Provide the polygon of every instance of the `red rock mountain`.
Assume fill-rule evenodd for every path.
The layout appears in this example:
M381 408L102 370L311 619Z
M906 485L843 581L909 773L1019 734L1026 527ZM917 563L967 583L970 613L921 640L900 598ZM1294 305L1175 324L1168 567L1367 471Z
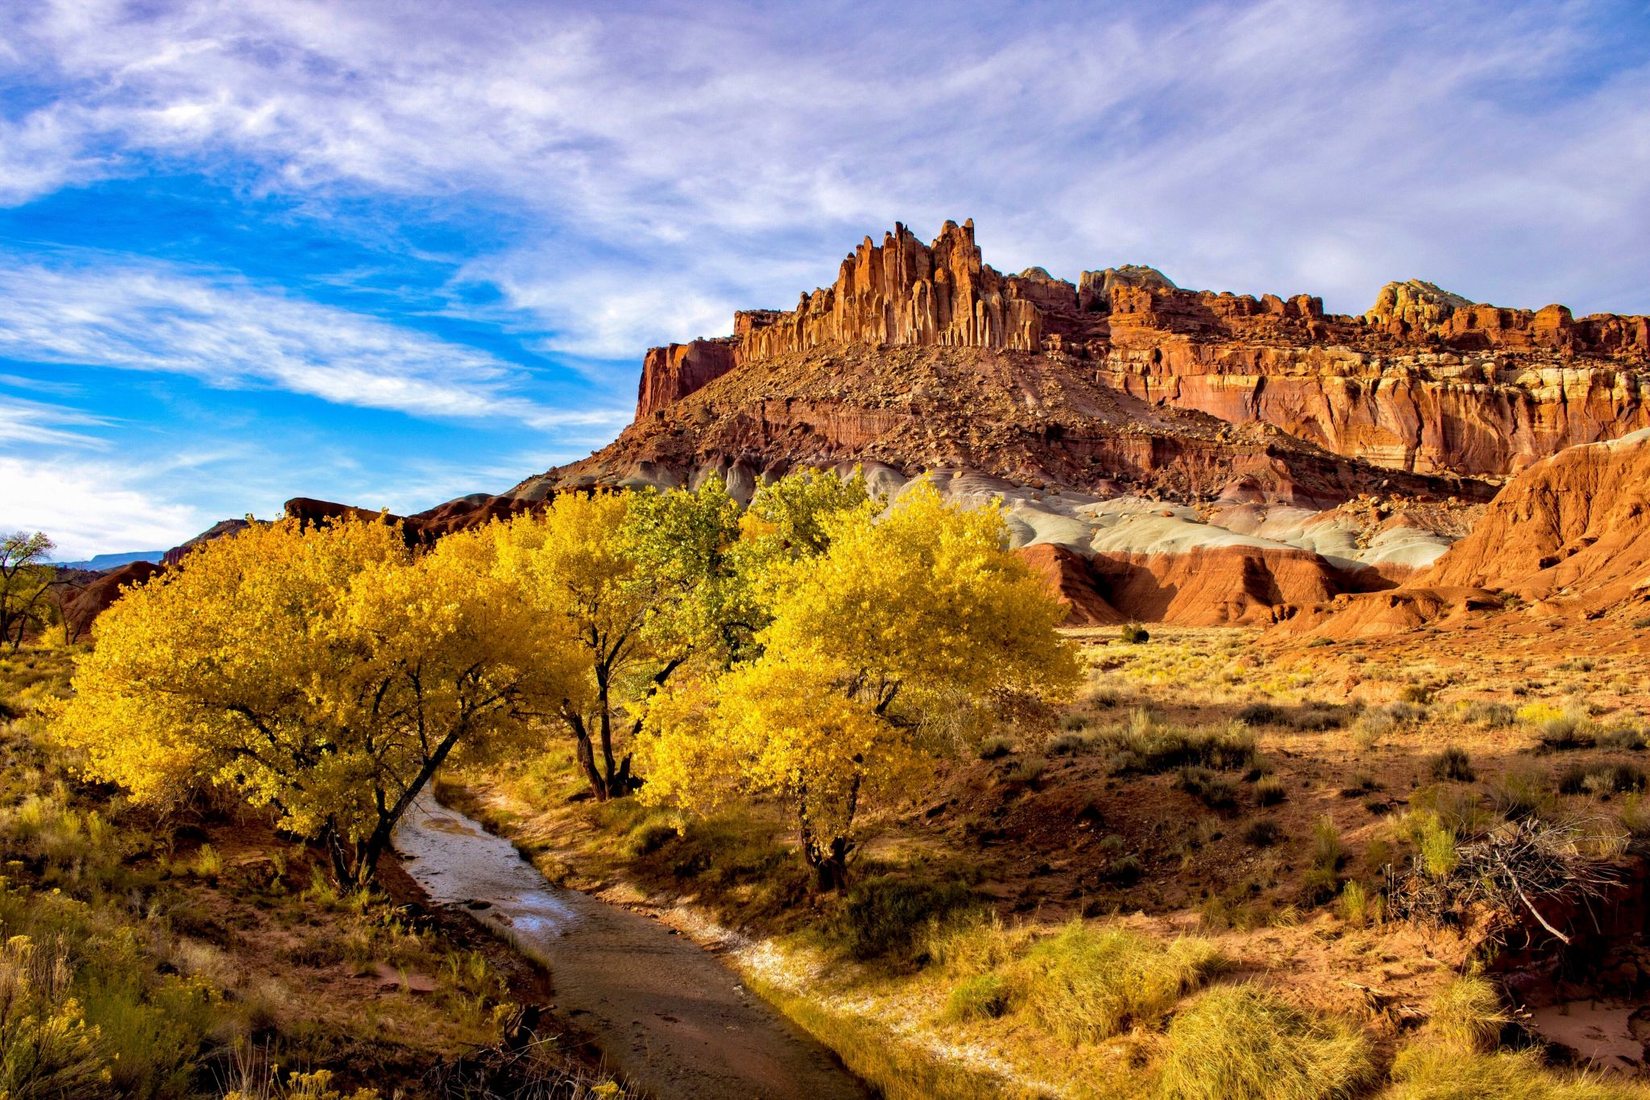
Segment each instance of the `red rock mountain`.
M888 389L859 386L846 350L967 349L963 363L997 352L1018 371L1027 357L1040 361L1037 370L1160 406L1198 411L1232 423L1264 423L1334 454L1401 471L1502 477L1566 446L1603 439L1650 425L1650 318L1604 315L1575 319L1563 305L1530 311L1475 304L1422 281L1391 283L1363 316L1326 315L1318 298L1183 291L1149 267L1084 272L1075 285L1036 269L1005 276L984 263L969 223L947 223L930 246L899 225L876 245L869 236L842 263L835 284L802 295L794 310L737 312L732 336L651 350L644 363L634 435L650 420L692 429L667 409L736 369L747 384L759 378L758 363L779 371L822 360L840 376L833 387L809 386L782 410L746 408L763 432L805 427L848 450L904 427ZM620 439L638 458L650 460L642 440Z

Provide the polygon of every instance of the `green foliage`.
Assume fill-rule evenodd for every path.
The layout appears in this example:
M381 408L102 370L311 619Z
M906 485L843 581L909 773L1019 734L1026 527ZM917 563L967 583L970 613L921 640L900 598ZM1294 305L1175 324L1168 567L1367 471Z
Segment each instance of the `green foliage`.
M1159 1077L1160 1095L1175 1100L1327 1100L1358 1095L1375 1075L1368 1042L1353 1027L1337 1019L1314 1018L1254 985L1216 987L1204 993L1176 1015L1166 1034L1167 1051Z
M1126 644L1134 645L1147 643L1150 639L1150 633L1142 624L1130 622L1122 627L1119 634L1120 640Z
M1457 838L1453 831L1441 823L1435 815L1423 814L1418 820L1415 838L1422 868L1432 878L1443 879L1453 872L1459 861Z
M1373 896L1356 880L1349 880L1343 887L1339 902L1340 914L1343 920L1355 927L1362 927L1370 923L1379 923L1382 906L1379 895Z
M649 779L641 798L704 812L737 795L768 794L779 796L796 814L804 857L826 889L845 883L856 818L864 803L902 793L940 758L966 748L955 734L959 714L978 713L1013 696L1059 697L1075 685L1079 672L1071 646L1055 630L1063 611L1024 562L1007 551L1004 521L996 509L972 511L946 503L928 483L919 481L879 517L866 507L834 512L819 521L829 543L820 554L772 561L759 584L769 620L757 636L758 658L679 683L654 698L642 748Z

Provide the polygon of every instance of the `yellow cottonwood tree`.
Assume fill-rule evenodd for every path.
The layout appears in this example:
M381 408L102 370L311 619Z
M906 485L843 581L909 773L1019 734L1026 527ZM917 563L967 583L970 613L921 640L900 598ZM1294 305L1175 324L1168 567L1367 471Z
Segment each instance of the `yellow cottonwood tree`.
M803 855L824 889L839 889L846 881L855 820L866 798L901 788L915 771L949 748L941 735L947 716L958 707L982 706L1008 694L1057 695L1074 686L1079 672L1073 651L1055 629L1063 612L1041 582L1006 547L1006 528L996 508L971 511L945 503L929 483L912 486L881 516L867 506L835 512L824 520L824 553L772 564L770 622L758 636L762 656L711 683L684 684L657 700L645 748L649 779L643 798L708 810L735 792L779 795L795 810Z
M274 807L282 829L326 845L339 884L355 888L369 882L402 814L448 760L459 754L486 752L524 732L523 712L563 692L568 664L494 573L491 542L477 533L452 536L424 557L413 558L396 527L370 520L339 520L309 531L286 519L207 543L175 569L127 593L97 620L94 649L77 662L74 697L53 722L58 738L81 753L85 774L122 785L140 802L164 803L206 783L233 788L254 805Z
M634 785L629 754L619 755L617 727L628 720L632 737L639 731L646 700L695 654L726 647L727 550L736 537L738 507L714 478L694 491L562 495L541 513L525 514L489 529L497 550L499 574L518 587L521 602L538 614L544 634L580 651L582 668L554 709L574 739L577 762L598 801L630 793Z

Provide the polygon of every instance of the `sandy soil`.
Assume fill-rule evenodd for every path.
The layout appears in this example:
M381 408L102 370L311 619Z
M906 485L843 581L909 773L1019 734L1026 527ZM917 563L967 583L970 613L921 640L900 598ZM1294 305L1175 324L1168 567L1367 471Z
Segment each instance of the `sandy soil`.
M411 809L397 832L396 845L407 871L436 902L463 907L551 970L556 992L556 1011L595 1036L606 1058L634 1084L661 1098L758 1097L764 1100L862 1098L871 1095L826 1049L798 1031L742 985L729 969L685 938L648 918L551 885L504 840L486 833L477 823L432 801Z

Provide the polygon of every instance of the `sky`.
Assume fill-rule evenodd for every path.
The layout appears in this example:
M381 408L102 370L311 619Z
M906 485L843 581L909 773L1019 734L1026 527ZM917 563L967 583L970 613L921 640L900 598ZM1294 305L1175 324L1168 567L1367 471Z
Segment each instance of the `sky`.
M974 218L986 261L1007 272L1037 264L1062 277L1129 262L1154 264L1184 287L1320 295L1333 312L1362 312L1388 280L1423 277L1474 299L1531 308L1560 300L1578 311L1650 312L1650 3L1288 2L778 4L373 0L20 0L0 4L0 530L46 530L62 559L173 546L224 517L273 515L299 494L412 512L468 492L494 491L601 447L629 420L645 347L729 332L734 308L791 307L800 292L831 281L843 254L900 220L930 238L946 218Z

